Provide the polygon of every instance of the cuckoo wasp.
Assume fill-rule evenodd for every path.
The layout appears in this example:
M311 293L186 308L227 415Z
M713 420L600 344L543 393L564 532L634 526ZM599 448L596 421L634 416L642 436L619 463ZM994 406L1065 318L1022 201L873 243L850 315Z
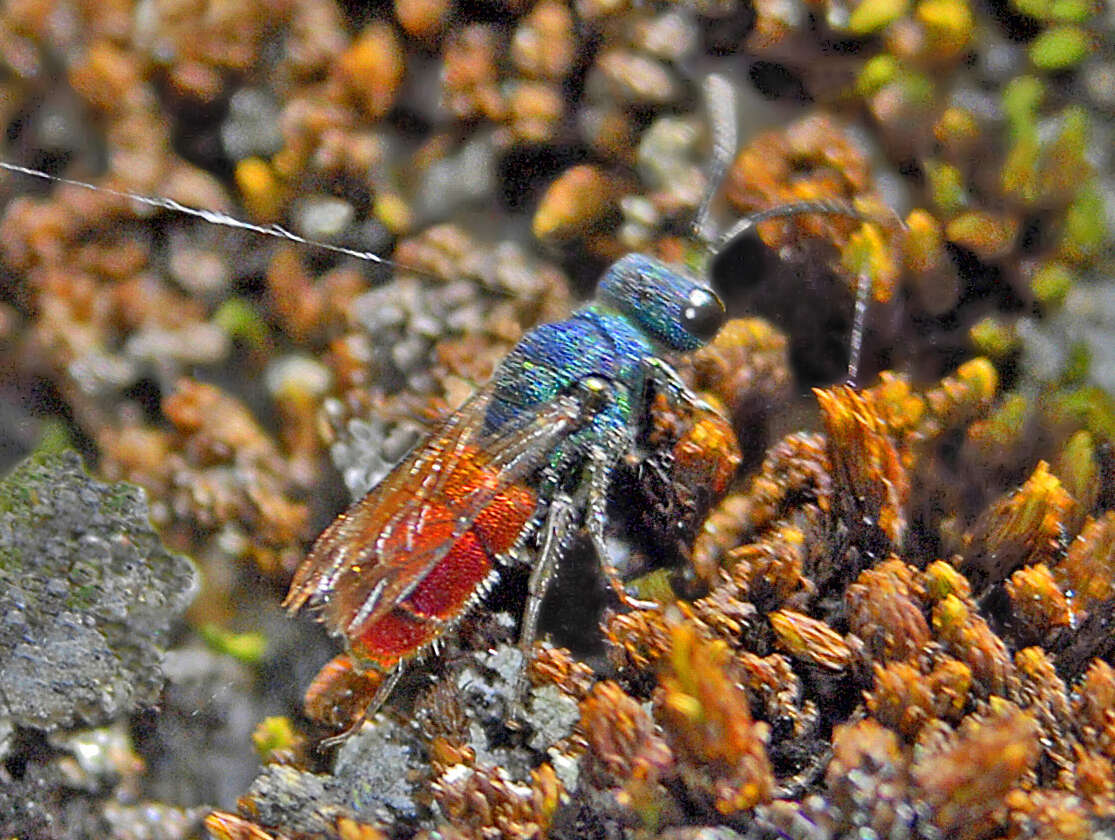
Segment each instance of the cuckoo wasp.
M532 558L519 642L525 664L533 648L541 602L572 537L583 527L589 535L603 573L621 604L634 604L609 558L605 537L607 499L618 463L637 451L637 441L656 395L694 411L713 412L685 384L665 356L697 350L713 338L725 319L724 305L709 286L682 269L647 256L631 253L611 265L600 280L593 300L563 321L541 325L528 332L497 367L490 380L413 449L388 475L326 528L295 575L284 605L292 612L312 605L331 634L343 637L349 650L324 668L308 695L311 699L335 691L372 696L363 713L373 713L391 693L407 662L437 643L490 587L502 563L519 554ZM820 201L783 205L746 217L715 242L713 252L766 219L809 213L860 215L846 204ZM717 138L721 170L735 147L733 125L731 139ZM361 670L380 677L358 688ZM517 701L526 686L520 670ZM700 232L708 201L698 217Z
M587 531L604 575L622 605L633 605L606 547L607 501L618 463L635 453L655 398L709 416L716 412L688 388L666 357L694 351L712 339L725 319L724 306L712 288L683 269L633 253L616 261L601 278L594 299L564 321L540 325L525 334L486 383L424 438L372 489L323 531L296 572L283 606L293 613L307 606L317 609L327 630L344 639L348 651L324 666L308 697L359 686L352 696L364 706L357 722L385 702L409 661L426 652L454 628L496 580L500 564L523 555L532 559L519 643L525 664L533 649L542 599L569 544L582 527ZM123 193L1 162L5 170L110 193L153 206L378 262L389 262L375 255L306 240L279 227L254 225L222 214L189 208L169 199ZM812 213L861 216L842 202L813 201L777 206L742 219L721 237L706 235L709 195L698 216L697 230L713 254L766 219ZM735 108L724 88L709 97L725 107L713 115L715 185L735 148ZM525 671L519 672L517 695L523 694Z

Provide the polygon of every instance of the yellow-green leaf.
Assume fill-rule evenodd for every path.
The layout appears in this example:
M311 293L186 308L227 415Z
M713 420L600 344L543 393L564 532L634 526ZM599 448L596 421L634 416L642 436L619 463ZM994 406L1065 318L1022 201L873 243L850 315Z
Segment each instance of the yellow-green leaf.
M852 11L848 20L847 28L849 32L859 35L866 35L878 32L907 13L909 6L908 0L861 0Z
M1046 70L1059 70L1074 66L1090 54L1093 48L1094 42L1092 35L1082 28L1072 25L1053 27L1042 32L1031 44L1029 50L1030 58L1035 67Z

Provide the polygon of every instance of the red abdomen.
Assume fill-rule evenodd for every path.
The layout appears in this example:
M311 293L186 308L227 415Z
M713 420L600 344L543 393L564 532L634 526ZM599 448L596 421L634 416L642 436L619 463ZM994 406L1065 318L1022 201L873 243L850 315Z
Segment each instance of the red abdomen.
M448 551L403 599L351 643L352 653L386 669L415 654L435 639L461 616L492 571L496 556L512 547L533 515L537 501L534 492L520 485L513 485L499 492L476 516L471 526L458 537ZM494 481L493 474L465 459L457 465L446 483L442 502L426 501L407 514L413 526L396 529L412 541L410 548L415 551L433 547L451 535L458 498L467 498L481 484Z

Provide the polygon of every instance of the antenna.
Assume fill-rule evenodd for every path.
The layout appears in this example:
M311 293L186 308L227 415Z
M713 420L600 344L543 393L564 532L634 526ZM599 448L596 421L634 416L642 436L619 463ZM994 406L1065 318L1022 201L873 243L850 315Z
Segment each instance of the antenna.
M704 244L709 256L715 256L738 238L747 234L759 224L767 220L807 214L840 215L866 222L869 218L849 203L838 199L823 199L788 203L755 212L738 220L724 233L715 234L711 208L738 146L738 110L735 89L723 75L712 73L705 77L702 88L711 134L711 159L708 170L709 187L696 213L692 227L694 235ZM858 377L870 290L870 278L862 274L858 278L846 380L853 387Z
M723 75L712 73L704 78L702 92L709 118L712 144L709 168L709 188L696 213L693 224L693 234L704 244L708 255L713 256L764 221L806 214L841 215L865 221L869 218L848 203L837 199L826 199L788 203L755 212L736 221L726 232L715 234L711 208L738 145L738 108L734 87ZM167 197L154 196L93 184L0 160L0 170L130 200L143 205L191 216L216 225L242 230L353 258L378 265L433 277L429 272L399 263L370 251L359 250L303 237L277 224L256 224L220 211L196 208ZM870 290L870 279L861 274L857 289L847 375L847 384L854 385L858 375Z
M702 87L702 92L709 121L711 137L711 160L708 171L708 188L694 218L692 227L694 235L705 244L710 254L715 254L718 249L712 245L715 236L711 219L711 207L726 174L732 159L738 148L738 110L735 89L725 77L719 74L711 73L705 77Z

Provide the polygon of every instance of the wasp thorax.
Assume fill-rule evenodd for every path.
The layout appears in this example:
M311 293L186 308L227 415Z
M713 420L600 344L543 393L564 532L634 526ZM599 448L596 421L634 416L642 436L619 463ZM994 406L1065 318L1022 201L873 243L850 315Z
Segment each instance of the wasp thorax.
M724 307L717 295L710 289L679 269L648 256L633 254L624 257L612 265L602 279L598 291L600 301L629 317L652 339L670 349L686 351L700 348L716 333L724 319Z
M581 412L584 418L591 418L607 406L611 400L613 387L610 382L602 377L594 376L589 376L577 381L576 391L581 400Z

